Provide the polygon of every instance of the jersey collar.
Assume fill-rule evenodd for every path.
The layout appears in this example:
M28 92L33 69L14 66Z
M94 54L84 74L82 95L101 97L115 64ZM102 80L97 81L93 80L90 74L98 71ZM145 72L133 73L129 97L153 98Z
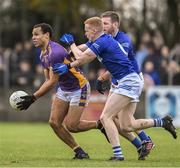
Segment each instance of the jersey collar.
M105 34L103 31L94 41L95 41L99 38Z
M113 37L115 38L117 35L119 31L119 30L118 28Z

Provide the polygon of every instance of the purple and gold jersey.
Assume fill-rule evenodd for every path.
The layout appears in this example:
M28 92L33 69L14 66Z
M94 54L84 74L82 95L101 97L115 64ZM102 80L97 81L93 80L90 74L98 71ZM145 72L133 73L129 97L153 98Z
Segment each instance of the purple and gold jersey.
M51 68L54 64L58 63L62 63L67 64L71 62L72 62L71 57L61 45L55 42L51 41L50 41L46 49L47 50L43 52L42 50L40 57L40 58L43 68L47 69ZM59 87L64 91L74 91L84 87L87 82L87 80L80 69L78 68L71 68L68 73L64 74L59 77Z

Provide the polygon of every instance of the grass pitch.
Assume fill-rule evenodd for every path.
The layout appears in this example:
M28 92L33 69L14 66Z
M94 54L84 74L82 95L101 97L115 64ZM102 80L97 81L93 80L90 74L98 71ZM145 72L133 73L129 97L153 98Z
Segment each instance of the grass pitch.
M0 167L180 167L180 140L178 139L174 140L171 135L162 129L156 128L147 130L147 133L150 135L156 146L151 153L148 158L144 161L138 161L136 149L127 141L121 137L121 144L123 152L125 157L125 161L121 161L117 162L113 161L106 161L112 154L111 146L107 143L104 137L98 130L94 130L81 133L73 134L76 139L81 146L88 152L91 158L90 160L74 160L70 159L74 156L74 154L71 149L61 142L56 136L51 129L48 124L38 123L0 123Z

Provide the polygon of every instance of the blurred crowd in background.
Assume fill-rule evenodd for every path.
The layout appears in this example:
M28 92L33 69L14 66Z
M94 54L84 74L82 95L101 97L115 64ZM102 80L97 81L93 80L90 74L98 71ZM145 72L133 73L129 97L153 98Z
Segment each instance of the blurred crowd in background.
M144 75L145 85L144 89L147 90L149 87L157 85L180 85L180 0L160 0L156 1L152 0L88 0L85 1L81 0L60 0L15 0L0 0L0 88L21 87L28 87L37 89L44 80L43 71L39 59L39 51L34 48L30 39L33 25L42 22L48 23L53 26L55 41L58 41L59 36L66 32L74 34L77 44L86 42L84 37L83 26L83 21L87 18L93 16L100 16L101 13L108 10L113 10L118 12L121 17L121 22L120 29L128 33L132 39L136 53L136 58L139 66ZM90 82L92 89L95 89L95 85L97 76L105 71L104 67L101 66L99 62L96 60L91 63L82 67L86 75Z
M180 44L176 44L174 47L170 48L164 44L164 41L160 33L152 34L146 31L141 37L139 45L137 45L136 54L136 59L140 68L144 75L145 86L144 87L145 90L152 86L157 85L180 85ZM6 85L10 87L14 86L21 87L32 87L35 89L39 87L44 80L43 70L40 63L39 58L39 51L33 47L31 40L23 43L19 43L15 44L14 48L4 48L0 47L0 86ZM89 79L92 89L95 89L96 80L99 74L104 72L105 70L97 60L95 60L87 66L83 68L87 78Z

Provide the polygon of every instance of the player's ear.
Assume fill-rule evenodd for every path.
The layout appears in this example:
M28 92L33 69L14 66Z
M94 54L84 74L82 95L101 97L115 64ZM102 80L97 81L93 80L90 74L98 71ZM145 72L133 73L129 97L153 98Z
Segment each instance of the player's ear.
M98 32L97 31L96 27L95 29L94 27L92 31L94 32L92 33L94 33Z
M47 38L50 38L50 34L51 33L47 32L45 34Z
M119 23L117 22L115 22L113 23L115 27L119 27Z

